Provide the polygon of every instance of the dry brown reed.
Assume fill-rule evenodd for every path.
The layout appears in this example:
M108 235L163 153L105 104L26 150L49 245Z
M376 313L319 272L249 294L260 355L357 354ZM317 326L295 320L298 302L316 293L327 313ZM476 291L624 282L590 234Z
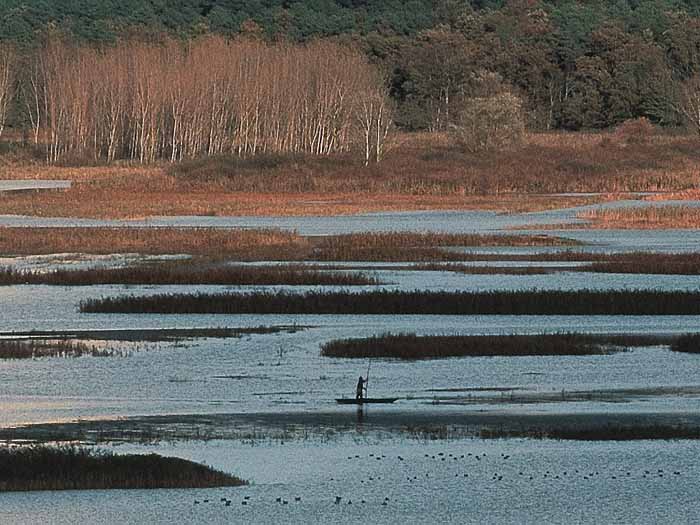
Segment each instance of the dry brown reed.
M309 268L299 265L274 265L256 266L221 264L216 264L204 261L194 260L111 268L59 269L46 272L40 272L28 270L16 270L10 267L0 267L0 285L35 284L66 286L80 286L110 284L137 285L325 285L350 286L379 284L378 280L364 274L356 272L324 271Z
M700 229L700 207L666 205L668 206L653 206L594 210L581 213L578 217L592 221L589 227L619 229Z
M158 294L145 296L127 295L87 299L78 304L82 313L215 314L302 314L325 315L700 315L700 291L612 290L541 291L537 289L520 291L454 292L374 290L360 293L345 291L312 291L301 293L258 291L246 293L196 293Z
M155 454L143 455L118 455L110 452L69 446L53 447L43 446L0 447L0 492L13 491L66 490L182 488L204 488L246 485L245 481L236 477L184 459L160 456Z
M609 335L594 335L574 333L557 334L516 335L418 336L414 334L386 334L369 338L332 340L321 345L321 355L329 357L354 358L390 358L410 360L437 359L455 357L529 356L566 356L603 355L637 346L649 346L669 343L669 337Z
M258 159L240 160L230 156L196 160L166 169L158 167L121 167L95 168L43 167L21 164L8 167L2 175L11 178L62 178L77 181L69 191L28 194L0 195L0 202L5 213L36 215L117 218L155 215L313 215L346 214L368 211L434 209L484 209L523 211L584 204L614 198L616 193L634 191L686 191L697 187L700 153L696 139L682 136L656 135L646 144L600 146L605 134L552 133L527 135L522 149L471 155L451 144L447 136L436 134L402 134L394 137L395 145L386 155L383 162L366 166L342 153L320 158L304 155L264 155ZM605 194L595 197L542 195L562 192L601 192Z
M13 228L0 228L0 253L8 255L31 255L61 253L113 254L118 253L162 254L189 254L246 261L359 260L405 260L409 261L460 260L462 254L444 251L438 248L449 246L557 246L576 245L575 241L553 236L531 235L489 235L392 232L313 237L304 237L293 232L271 229L254 230L202 228Z
M0 359L33 359L45 357L59 357L70 358L86 356L99 357L110 357L116 355L121 354L121 350L104 348L82 342L59 339L53 340L29 340L0 340Z
M162 254L182 254L220 256L239 254L259 255L260 260L278 257L295 256L306 248L308 241L292 232L271 229L245 230L234 230L210 228L68 228L0 228L0 252L9 255L30 255L62 253L112 254L119 253Z

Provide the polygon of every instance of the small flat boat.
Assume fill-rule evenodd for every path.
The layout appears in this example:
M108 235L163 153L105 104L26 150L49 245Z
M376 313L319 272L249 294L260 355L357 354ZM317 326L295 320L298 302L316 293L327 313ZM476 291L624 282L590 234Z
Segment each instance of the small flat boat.
M352 405L375 404L388 404L393 403L400 398L365 398L361 399L349 398L337 398L336 401L339 404Z

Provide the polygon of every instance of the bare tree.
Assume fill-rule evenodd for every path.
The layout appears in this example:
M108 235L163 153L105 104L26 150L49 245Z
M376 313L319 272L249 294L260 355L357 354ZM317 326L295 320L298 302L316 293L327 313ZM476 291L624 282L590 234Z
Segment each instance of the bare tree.
M0 49L0 137L2 136L5 126L9 107L15 95L16 81L17 54L11 46L3 45Z
M230 154L249 156L265 153L304 153L323 155L350 150L360 138L364 139L366 154L377 160L381 158L391 119L385 84L359 52L335 44L315 42L306 45L268 44L256 39L227 40L209 35L187 44L169 40L158 44L127 42L101 50L73 46L61 41L50 42L36 55L30 75L30 89L25 101L37 142L42 129L46 132L48 162L58 162L66 156L99 158L110 162L119 158L145 163L166 160L173 162L205 155ZM365 124L358 133L358 116Z
M692 77L681 84L677 101L674 105L674 109L689 126L696 132L700 134L700 74L697 74Z

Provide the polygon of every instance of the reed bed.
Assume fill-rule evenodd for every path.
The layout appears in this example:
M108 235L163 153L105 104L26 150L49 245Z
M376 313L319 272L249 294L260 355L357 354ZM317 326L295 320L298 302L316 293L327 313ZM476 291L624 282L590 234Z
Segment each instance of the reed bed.
M126 295L83 300L78 307L84 313L219 314L327 314L338 315L353 314L384 315L700 315L700 292L690 291L617 290L605 291L584 290L576 291L539 291L445 292L419 291L395 291L380 290L359 293L311 291L304 293L277 292L162 294L143 296Z
M109 227L81 228L77 227L37 228L9 228L0 228L0 253L8 255L41 255L59 253L77 253L100 254L133 253L152 255L170 254L223 255L246 253L253 255L259 254L263 258L269 258L276 254L282 258L290 249L296 256L298 249L307 243L304 239L293 232L273 229L258 229L254 230L205 228L115 228Z
M97 357L112 357L123 353L121 349L113 348L101 348L95 345L88 344L83 342L57 339L58 340L0 340L0 360L5 359L32 359L50 357L73 358L86 356Z
M466 274L485 274L527 275L550 274L560 272L579 272L663 275L700 275L700 253L655 253L641 252L610 254L565 251L560 253L523 255L515 254L472 254L466 255L474 261L505 261L537 263L546 261L553 262L584 262L588 264L567 266L506 266L502 267L492 266L477 266L454 263L444 264L433 263L402 267L406 270L435 271L447 271Z
M104 451L68 446L55 447L43 446L25 446L19 447L0 448L0 491L84 490L107 489L206 488L239 486L247 484L242 479L184 459L160 456L156 454L140 455L119 455Z
M319 160L296 157L276 157L267 170L247 169L234 159L223 157L191 161L171 167L171 173L178 177L216 179L229 191L299 193L380 193L418 195L463 195L529 193L621 192L683 190L696 187L697 183L694 173L700 162L696 138L683 136L656 136L647 144L615 144L606 139L610 135L602 133L531 133L526 136L522 147L506 151L501 150L474 155L460 149L446 133L405 133L396 135L382 162L362 170L342 156Z
M321 345L321 355L328 357L347 358L390 358L406 360L421 360L457 357L530 356L571 356L604 355L638 346L651 346L670 342L667 337L623 335L594 335L575 333L564 333L560 334L516 335L492 335L418 336L414 334L386 334L374 337L333 340Z
M480 432L480 437L486 439L517 438L549 439L587 441L621 441L644 440L659 440L700 439L700 427L695 427L680 425L659 425L606 425L598 427L584 428L575 427L549 428L529 428L523 429L483 428Z
M612 209L593 210L581 213L577 217L591 221L594 228L626 229L700 229L700 208L688 206L669 206L655 206Z
M383 161L366 167L346 154L335 154L327 157L291 155L263 155L260 160L242 160L234 156L198 159L164 168L159 166L103 167L44 167L40 169L22 164L7 167L3 175L13 178L65 178L77 181L69 191L33 194L0 195L3 213L33 215L77 217L128 218L156 215L331 215L389 210L453 209L532 210L585 204L610 198L606 196L595 197L542 195L555 193L600 192L604 194L634 191L684 191L696 187L700 156L696 138L656 136L648 144L604 145L606 133L556 133L528 134L523 148L476 155L468 154L452 144L447 135L427 133L400 133L391 138Z
M428 264L418 265L411 267L406 266L406 270L429 271L446 271L468 275L518 275L522 276L531 275L548 275L563 271L575 271L578 267L554 267L532 266L478 266L454 264L434 264Z
M17 340L54 340L132 342L179 342L187 339L206 338L214 338L218 339L237 338L249 335L258 334L295 333L309 327L301 325L274 325L266 326L231 328L196 328L150 329L143 328L131 329L53 331L1 332L0 337Z
M605 260L601 260L577 268L581 271L587 271L599 273L649 274L690 275L700 275L700 253L682 253L672 254L650 253L633 253L629 254L617 254L611 255Z
M462 260L463 254L448 251L440 248L457 247L494 247L511 246L515 247L552 246L577 246L581 244L576 241L560 237L541 235L507 235L430 233L408 232L364 232L352 234L319 237L314 240L313 246L314 252L313 256L316 260L331 261L381 261L385 262L408 261L412 262L431 261L445 261Z
M391 232L314 237L305 237L292 232L274 229L161 228L8 228L0 228L0 252L9 255L36 255L71 252L95 254L136 253L152 255L185 254L249 261L359 260L380 261L405 260L409 261L460 260L464 255L439 249L450 246L470 247L491 246L577 246L577 241L555 236L539 235L491 235Z
M196 261L185 261L114 268L62 269L45 272L12 269L11 267L0 267L0 285L34 284L40 285L79 286L111 284L134 285L338 285L342 286L373 285L379 284L379 280L358 272L321 271L309 269L302 266L252 266L209 264Z
M700 353L700 334L686 334L675 341L671 346L671 350L679 352L692 353Z

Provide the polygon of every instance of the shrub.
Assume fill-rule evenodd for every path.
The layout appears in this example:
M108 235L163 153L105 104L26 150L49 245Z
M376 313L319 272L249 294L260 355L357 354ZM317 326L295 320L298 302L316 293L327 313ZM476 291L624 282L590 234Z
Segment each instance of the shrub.
M469 152L488 151L498 149L514 147L522 143L525 130L525 120L521 99L512 93L504 92L492 96L467 99L465 107L454 130L458 142Z
M625 121L616 128L613 133L611 142L618 145L641 144L647 144L655 131L654 125L645 117Z

